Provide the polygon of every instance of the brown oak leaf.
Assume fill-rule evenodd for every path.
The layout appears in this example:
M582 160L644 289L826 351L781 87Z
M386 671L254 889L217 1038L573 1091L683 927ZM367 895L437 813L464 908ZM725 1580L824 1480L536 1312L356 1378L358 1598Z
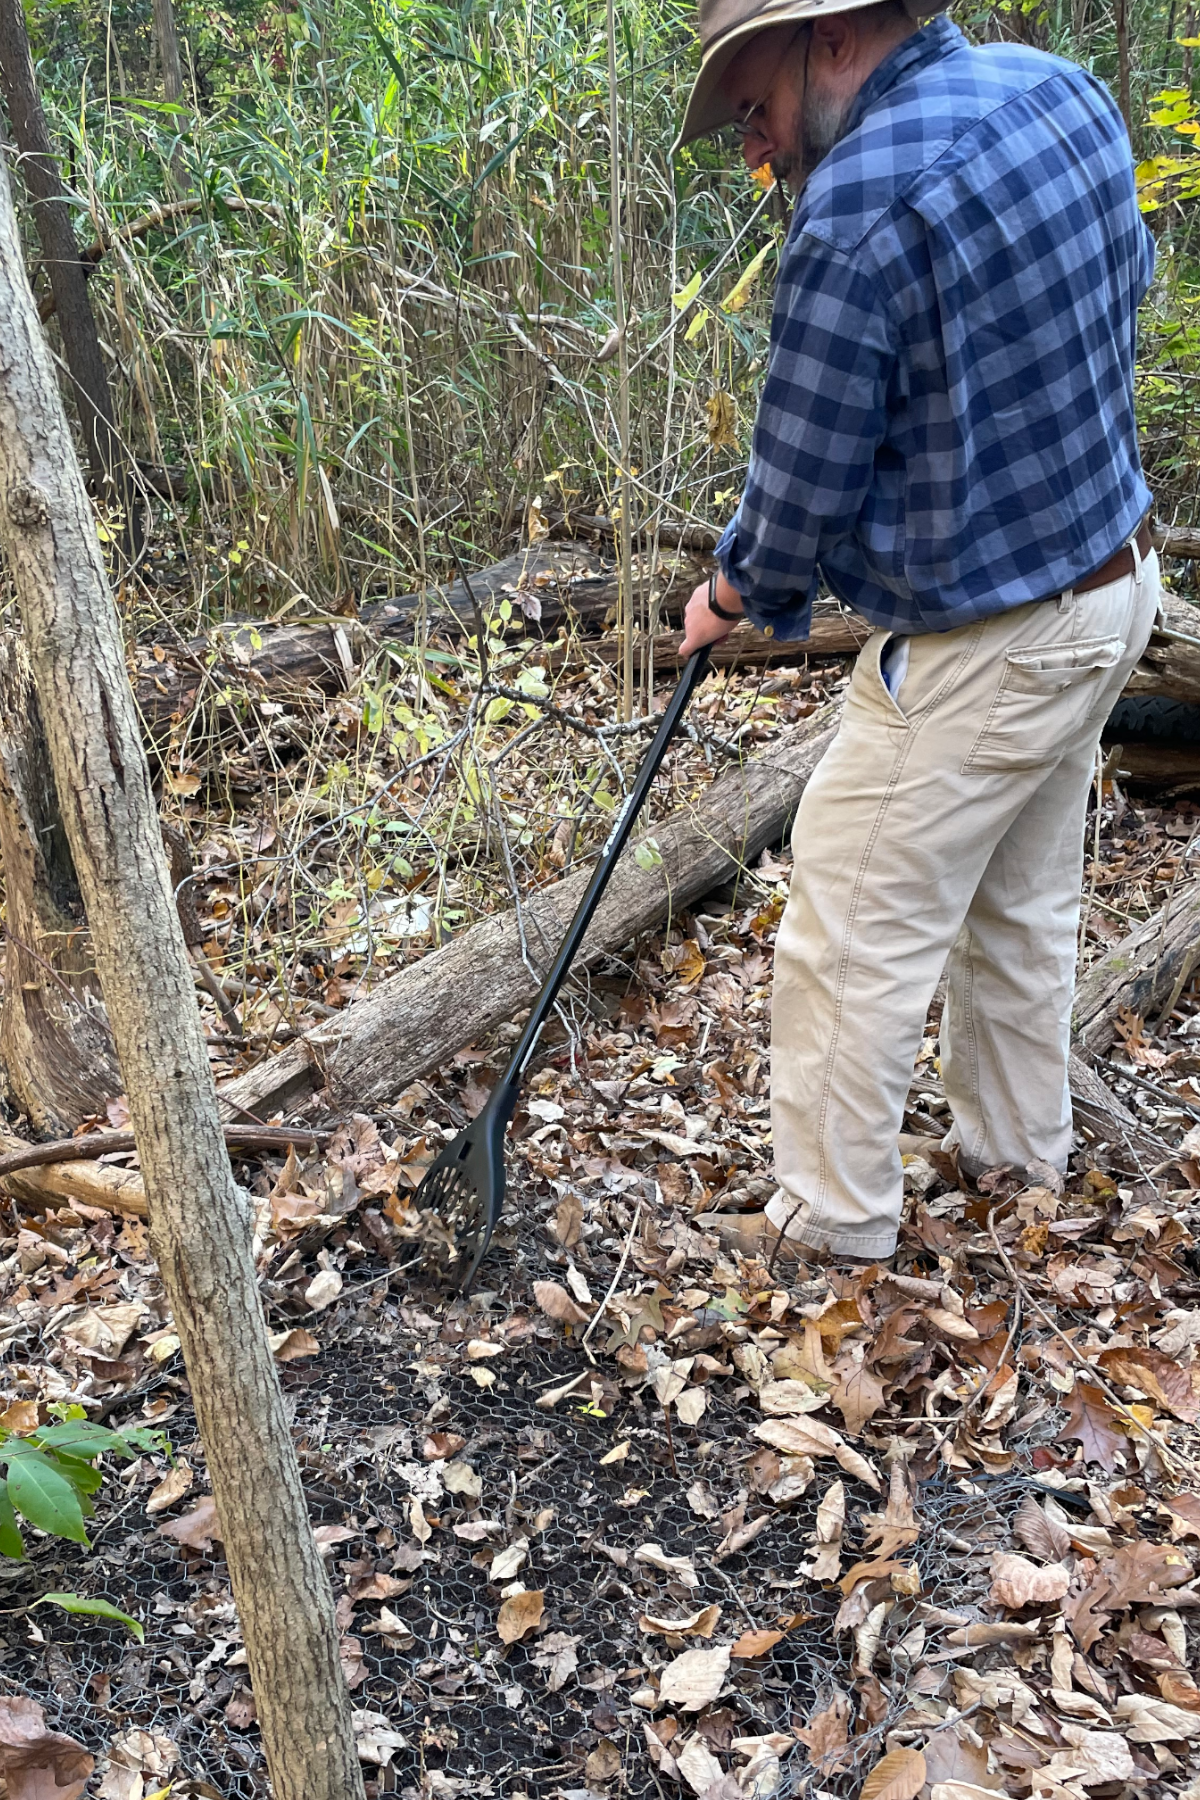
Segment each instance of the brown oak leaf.
M1115 1470L1117 1454L1127 1449L1127 1440L1116 1423L1116 1415L1101 1389L1089 1383L1078 1381L1071 1394L1068 1423L1062 1434L1066 1439L1075 1438L1081 1442L1085 1460L1098 1463L1108 1472Z

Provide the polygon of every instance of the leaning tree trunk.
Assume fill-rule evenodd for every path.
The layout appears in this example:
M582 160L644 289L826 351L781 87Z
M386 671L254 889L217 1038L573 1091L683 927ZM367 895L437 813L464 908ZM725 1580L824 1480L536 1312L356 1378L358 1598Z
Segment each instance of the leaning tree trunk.
M15 584L66 830L92 930L96 961L125 1080L150 1212L151 1237L183 1349L240 1616L276 1800L352 1800L363 1793L329 1587L314 1540L254 1276L249 1205L232 1177L156 817L150 777L129 687L119 627L53 370L24 270L6 171L0 161L0 538Z
M93 961L91 941L49 767L47 746L27 656L17 636L8 633L0 639L0 851L5 891L4 995L0 1010L0 1051L9 1099L26 1114L34 1133L61 1136L121 1092L121 1078Z
M37 86L21 0L0 0L0 86L20 158L23 180L33 203L34 220L55 300L65 359L73 384L91 475L100 492L127 505L127 465L116 430L110 390L71 216Z

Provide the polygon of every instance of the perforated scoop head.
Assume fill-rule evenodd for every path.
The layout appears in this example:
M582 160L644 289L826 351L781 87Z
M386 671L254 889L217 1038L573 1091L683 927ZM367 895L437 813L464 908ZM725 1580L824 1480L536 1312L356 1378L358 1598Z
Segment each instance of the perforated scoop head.
M498 1106L496 1093L475 1121L446 1145L425 1176L414 1197L414 1204L427 1228L424 1238L424 1261L433 1264L447 1281L465 1293L485 1254L503 1205L505 1182L503 1147L508 1117Z

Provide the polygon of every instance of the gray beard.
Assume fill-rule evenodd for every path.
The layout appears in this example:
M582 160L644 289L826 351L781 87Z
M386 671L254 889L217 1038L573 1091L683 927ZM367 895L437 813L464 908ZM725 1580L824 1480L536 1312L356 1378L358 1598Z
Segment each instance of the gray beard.
M808 85L804 98L802 113L801 150L782 153L773 159L771 166L776 179L798 192L808 177L846 133L847 123L854 100L835 102L817 88Z

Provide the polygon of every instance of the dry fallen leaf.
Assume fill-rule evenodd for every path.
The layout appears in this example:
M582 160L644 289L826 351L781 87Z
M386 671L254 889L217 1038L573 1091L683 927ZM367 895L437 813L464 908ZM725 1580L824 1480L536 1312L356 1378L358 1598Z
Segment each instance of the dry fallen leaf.
M428 1542L432 1534L432 1528L425 1516L423 1504L415 1494L410 1500L408 1511L410 1527L418 1543L423 1546Z
M1103 1351L1095 1360L1110 1378L1141 1390L1153 1402L1185 1423L1195 1423L1200 1416L1200 1394L1193 1382L1193 1371L1159 1350L1139 1347L1121 1347Z
M659 1686L660 1704L677 1706L684 1711L698 1711L716 1699L721 1690L728 1672L730 1657L729 1647L716 1647L709 1649L693 1649L683 1653L662 1671Z
M848 1696L840 1690L835 1689L828 1705L812 1715L807 1725L796 1730L796 1737L807 1746L810 1761L822 1776L827 1776L838 1772L847 1766L846 1751L850 1718L850 1702Z
M710 1637L720 1618L722 1609L719 1604L714 1603L677 1618L646 1612L639 1618L639 1628L644 1632L678 1637L693 1636Z
M166 1510L189 1492L193 1484L193 1472L186 1459L181 1459L156 1485L148 1498L146 1509L148 1514L153 1515Z
M708 1393L705 1387L693 1386L680 1393L675 1402L676 1413L681 1423L687 1426L696 1426L708 1406Z
M319 1353L320 1344L316 1337L305 1329L297 1327L277 1334L270 1334L268 1341L276 1362L285 1363Z
M846 1472L863 1480L877 1491L882 1491L879 1478L869 1463L847 1445L837 1432L822 1421L806 1418L768 1419L754 1427L753 1436L786 1454L815 1457L833 1455Z
M8 1800L78 1800L94 1767L94 1759L82 1743L66 1735L47 1730L44 1709L32 1699L17 1695L0 1696L0 1770L6 1778Z
M31 1399L21 1399L10 1404L4 1412L0 1414L0 1427L12 1435L21 1436L35 1431L39 1425L39 1402Z
M321 1269L305 1290L304 1298L311 1311L322 1311L334 1302L342 1292L344 1283L342 1275L335 1269Z
M763 1656L775 1647L786 1635L782 1630L751 1630L743 1633L731 1648L729 1654L732 1659L746 1660Z
M551 1319L565 1325L587 1324L589 1316L576 1302L565 1288L554 1282L542 1280L534 1283L534 1297L539 1308Z
M426 1436L422 1445L422 1456L425 1461L449 1460L458 1454L465 1446L467 1440L457 1432L437 1431Z
M914 1800L927 1779L925 1757L920 1751L909 1748L899 1748L891 1751L872 1767L866 1776L860 1791L859 1800Z
M1051 1519L1030 1493L1023 1497L1014 1519L1014 1533L1020 1543L1035 1556L1046 1562L1060 1561L1071 1549L1071 1537L1067 1529L1055 1520Z
M1078 1381L1070 1395L1068 1424L1061 1434L1064 1438L1076 1438L1081 1443L1085 1460L1097 1463L1110 1472L1115 1468L1117 1455L1128 1450L1130 1442L1117 1425L1117 1417L1101 1389L1085 1381Z
M678 1581L687 1588L694 1588L700 1583L691 1558L686 1556L672 1556L663 1551L656 1543L646 1543L633 1552L634 1560L654 1568Z
M680 1775L696 1795L707 1798L724 1781L724 1773L720 1764L700 1734L694 1734L679 1752L675 1760Z
M158 1535L173 1539L182 1546L205 1552L210 1548L214 1539L220 1539L222 1535L213 1496L204 1497L190 1513L157 1528Z
M497 1630L502 1643L509 1644L519 1641L540 1624L544 1613L544 1591L533 1590L512 1595L504 1601L500 1608L497 1619Z
M585 1773L589 1782L606 1782L618 1775L621 1769L621 1753L615 1742L608 1738L601 1738L594 1748L588 1754L585 1761Z
M992 1603L1016 1610L1029 1606L1046 1605L1063 1598L1069 1590L1071 1579L1069 1570L1059 1562L1040 1567L1023 1557L1005 1552L996 1552L991 1561L992 1582L989 1597Z
M577 1670L579 1636L559 1631L544 1636L531 1659L534 1664L546 1671L548 1691L557 1693Z
M1200 1713L1142 1694L1120 1696L1116 1704L1116 1718L1130 1742L1152 1744L1184 1741L1200 1737Z
M512 1580L524 1564L527 1558L529 1545L527 1539L519 1538L510 1545L496 1552L489 1571L489 1581L496 1583Z

